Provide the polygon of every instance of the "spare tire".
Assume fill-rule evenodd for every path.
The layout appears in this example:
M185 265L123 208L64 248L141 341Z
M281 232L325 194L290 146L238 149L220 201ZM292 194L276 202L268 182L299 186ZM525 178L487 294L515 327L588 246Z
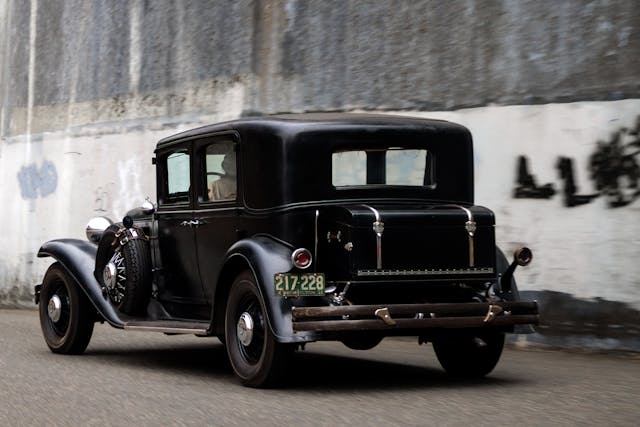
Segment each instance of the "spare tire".
M122 224L114 224L106 229L98 245L94 275L98 281L102 285L111 301L121 313L132 315L144 315L150 298L152 281L150 247L146 238L131 238L123 245L116 241L116 233L122 229ZM143 232L138 229L132 229L138 236Z

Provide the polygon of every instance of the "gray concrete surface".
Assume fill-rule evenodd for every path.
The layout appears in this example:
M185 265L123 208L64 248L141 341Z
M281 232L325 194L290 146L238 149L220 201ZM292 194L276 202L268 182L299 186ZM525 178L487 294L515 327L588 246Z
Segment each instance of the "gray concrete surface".
M306 426L327 425L455 426L472 425L484 426L507 425L529 426L596 425L636 426L640 415L640 359L615 356L507 350L494 373L484 381L458 382L448 379L441 370L430 346L419 347L413 342L387 339L373 351L354 352L337 343L315 343L297 355L294 367L295 378L287 388L276 390L254 390L239 386L232 374L223 346L215 339L119 331L105 325L98 325L86 354L79 356L60 356L49 352L42 338L36 313L31 311L0 310L0 425L86 425L140 426L197 425L299 425Z
M379 109L441 110L490 104L520 104L634 98L640 93L636 70L640 69L640 9L633 0L598 1L508 0L476 1L408 1L342 0L316 1L255 0L202 2L197 0L171 1L4 0L0 5L1 31L4 43L0 44L0 103L3 107L2 136L65 129L69 122L68 112L55 106L98 101L91 107L73 110L73 122L88 123L154 115L173 116L190 113L215 112L214 103L200 104L186 95L186 86L218 98L226 85L241 82L248 87L243 100L244 110L267 112L363 108ZM53 107L27 119L24 109L32 105Z

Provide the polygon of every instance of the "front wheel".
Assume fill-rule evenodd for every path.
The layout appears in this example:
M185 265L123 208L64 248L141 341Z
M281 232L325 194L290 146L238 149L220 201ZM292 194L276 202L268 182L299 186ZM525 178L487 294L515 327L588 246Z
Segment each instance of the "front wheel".
M231 288L226 308L225 321L225 338L228 356L235 373L240 379L243 385L253 387L266 387L275 385L283 379L287 364L292 356L293 350L291 346L277 342L268 324L265 304L252 273L244 270L235 280Z
M87 298L78 287L73 279L59 263L54 263L47 271L44 277L40 295L39 315L41 327L46 343L52 352L64 354L82 354L89 343L94 328L95 310Z
M433 348L441 365L449 375L460 378L480 378L485 376L493 370L500 358L503 350L505 336L504 332L484 331L473 333L456 334L433 341Z

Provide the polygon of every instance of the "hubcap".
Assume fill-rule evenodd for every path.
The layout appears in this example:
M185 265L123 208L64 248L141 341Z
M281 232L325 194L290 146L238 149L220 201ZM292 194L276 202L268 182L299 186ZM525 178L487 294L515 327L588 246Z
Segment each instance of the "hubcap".
M237 325L237 335L238 339L243 346L248 347L251 343L253 338L253 334L254 324L252 316L247 312L243 312L240 316Z
M103 277L105 285L109 288L114 288L116 284L117 276L117 270L116 266L113 262L109 262L105 267L103 273Z
M62 302L60 298L56 293L49 300L47 309L50 320L55 323L59 321L62 313Z

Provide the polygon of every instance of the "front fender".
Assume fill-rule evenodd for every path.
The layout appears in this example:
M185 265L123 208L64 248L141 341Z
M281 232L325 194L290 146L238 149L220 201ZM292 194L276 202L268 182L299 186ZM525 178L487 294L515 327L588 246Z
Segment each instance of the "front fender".
M270 328L278 342L287 343L316 341L317 333L310 332L306 333L294 332L292 326L291 309L299 299L293 298L287 298L275 295L275 290L273 284L274 274L291 271L292 267L291 256L294 248L282 242L265 235L259 235L236 242L228 251L227 261L231 262L237 257L242 257L253 273L266 306L268 322Z
M67 271L87 296L101 316L110 324L114 327L123 328L124 324L111 304L103 293L100 285L94 276L95 258L97 250L97 246L87 241L75 239L60 239L48 241L42 245L37 255L39 257L52 257L58 261Z

